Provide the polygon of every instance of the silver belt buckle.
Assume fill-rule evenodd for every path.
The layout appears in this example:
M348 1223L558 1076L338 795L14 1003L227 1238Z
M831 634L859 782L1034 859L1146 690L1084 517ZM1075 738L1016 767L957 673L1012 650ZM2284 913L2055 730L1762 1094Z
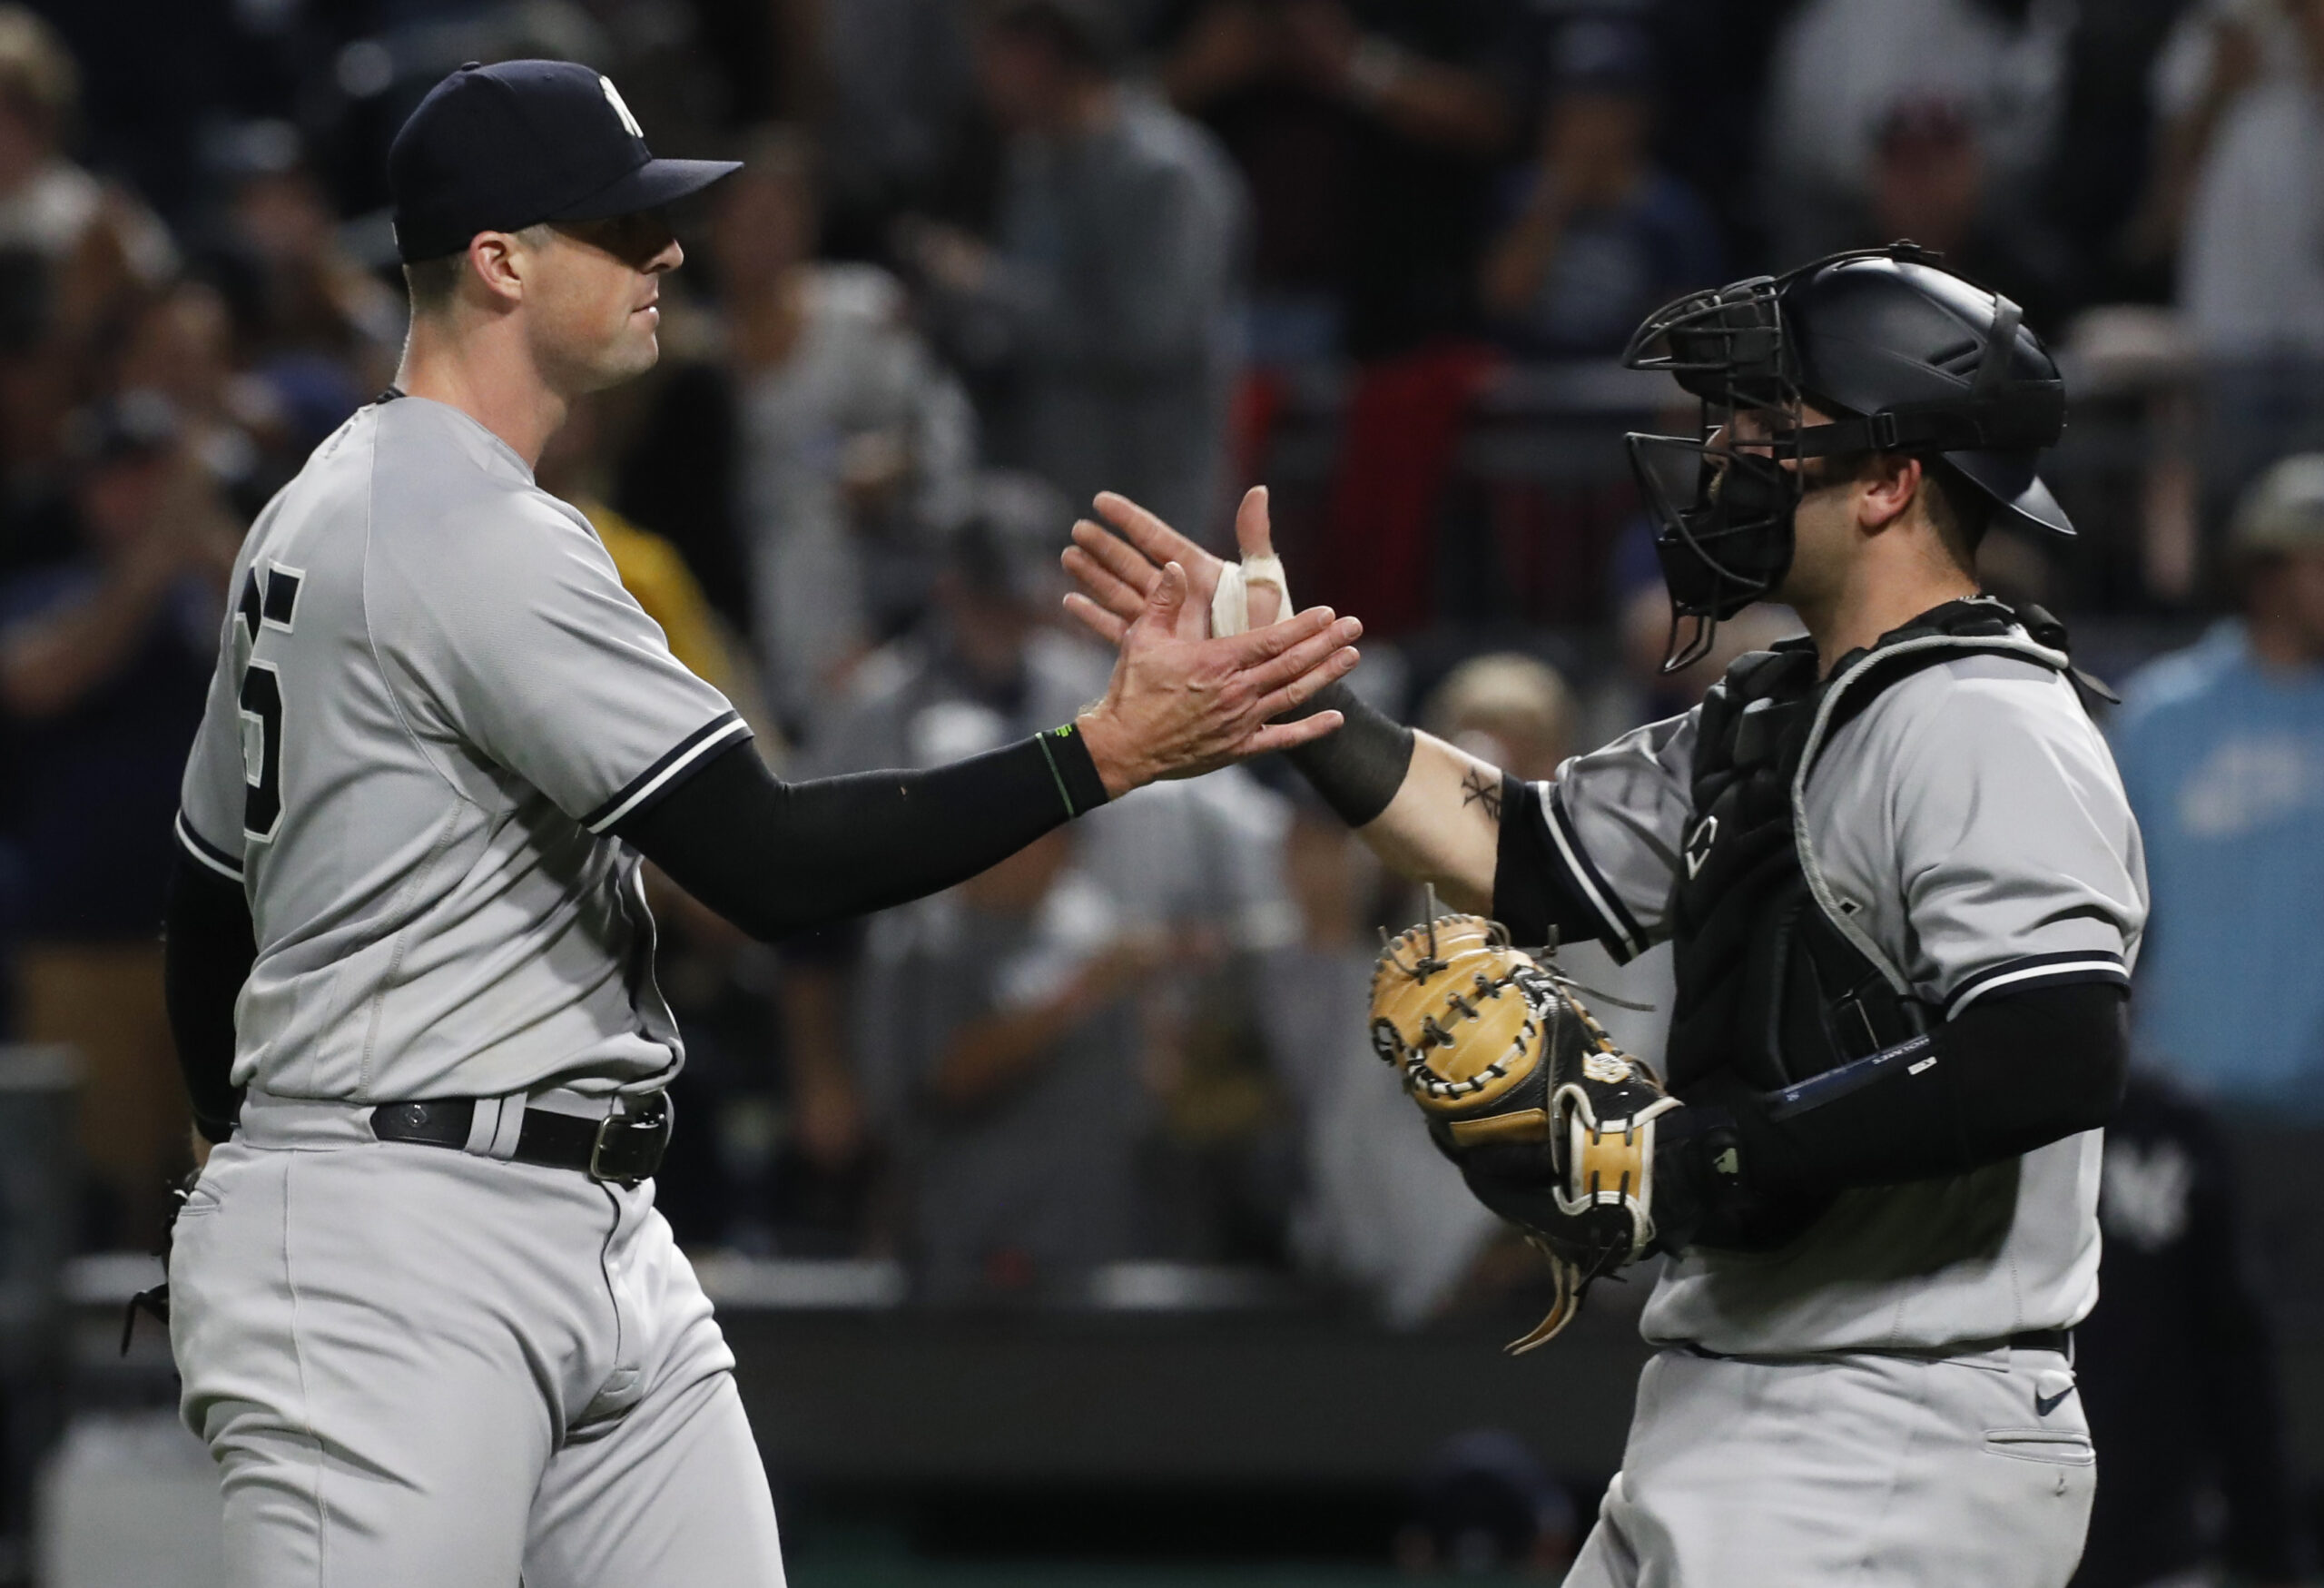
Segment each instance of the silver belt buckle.
M615 1109L597 1124L587 1170L592 1179L633 1188L655 1172L672 1131L672 1112L666 1092L657 1091L635 1100L640 1105L635 1112L629 1111L627 1099L616 1099Z

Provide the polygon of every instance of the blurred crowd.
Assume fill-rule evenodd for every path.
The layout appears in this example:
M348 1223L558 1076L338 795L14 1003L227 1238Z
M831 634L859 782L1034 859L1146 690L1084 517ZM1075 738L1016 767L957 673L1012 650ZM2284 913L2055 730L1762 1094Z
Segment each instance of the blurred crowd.
M1214 540L1236 490L1286 469L1296 394L1323 388L1341 441L1322 465L1297 577L1364 615L1379 639L1364 687L1530 774L1701 689L1653 672L1666 611L1630 513L1537 511L1513 535L1596 537L1546 620L1504 604L1477 625L1435 577L1464 434L1526 372L1607 369L1644 311L1683 289L1906 234L2022 301L2138 465L2061 479L2086 509L2084 607L2165 633L2206 611L2249 611L2138 683L2120 729L2165 902L2142 1009L2152 1047L2211 1089L2324 1116L2324 1031L2305 875L2282 837L2319 797L2309 666L2324 639L2308 541L2319 482L2295 466L2238 517L2232 502L2274 459L2307 450L2324 333L2322 140L2324 5L2316 0L2164 0L2083 7L1998 0L644 0L107 3L0 10L0 704L11 738L1 886L15 1032L75 1043L92 1067L90 1242L139 1239L178 1125L150 936L170 809L236 537L316 442L391 379L404 318L379 175L385 144L416 97L459 59L560 54L614 71L662 149L748 162L681 224L693 257L669 291L662 367L579 413L540 466L544 484L584 507L683 658L743 703L770 757L793 775L946 759L1065 717L1102 686L1106 658L1057 620L1055 550L1094 490L1117 488ZM664 974L693 1037L694 1153L668 1198L689 1239L758 1250L919 1252L934 1292L1039 1291L1114 1258L1315 1260L1415 1317L1443 1301L1469 1254L1394 1228L1450 1219L1378 1169L1410 1133L1357 1118L1381 1090L1345 1063L1372 926L1410 912L1331 824L1265 766L1147 793L952 894L818 942L761 949L674 896ZM1992 583L2046 595L2058 576L2004 542ZM2250 931L2177 924L2209 909Z
M1524 775L1697 696L1718 669L1656 673L1668 616L1612 439L1664 399L1600 380L1643 313L1679 291L1905 236L2016 299L2062 354L2077 407L2056 482L2085 533L2063 566L1997 537L1988 581L2094 623L2110 665L2142 663L2109 726L2144 827L2157 907L2135 1016L2165 1127L2191 1100L2287 1130L2324 1119L2324 0L44 0L0 6L0 910L8 1031L75 1047L85 1067L86 1247L152 1240L184 1129L153 943L180 765L201 706L237 538L316 443L391 380L405 320L383 191L385 146L419 94L461 61L555 54L613 74L659 153L748 162L678 222L690 259L665 289L661 367L580 411L539 467L544 485L584 508L682 659L733 695L786 776L944 761L1063 720L1103 688L1108 659L1059 617L1056 553L1095 490L1119 489L1215 545L1244 485L1284 478L1294 581L1368 620L1367 693ZM1497 1273L1492 1225L1410 1125L1362 1030L1374 932L1421 909L1275 766L1146 789L949 893L808 942L758 946L665 886L661 975L690 1047L663 1205L689 1245L761 1254L897 1257L931 1300L1073 1299L1130 1261L1295 1269L1403 1324L1462 1308ZM2169 1247L2211 1150L2148 1143L2108 1168L2109 1231ZM1583 981L1651 1005L1668 972L1580 952ZM1462 488L1489 425L1531 493ZM2254 1202L2300 1200L2314 1173L2289 1149ZM1653 1016L1613 1009L1625 1041L1653 1056ZM1765 612L1731 626L1730 648L1783 632Z

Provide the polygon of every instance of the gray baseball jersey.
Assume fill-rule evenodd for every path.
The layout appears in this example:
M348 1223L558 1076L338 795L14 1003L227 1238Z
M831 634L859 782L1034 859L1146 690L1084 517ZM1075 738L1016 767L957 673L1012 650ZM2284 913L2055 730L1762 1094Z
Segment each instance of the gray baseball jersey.
M589 1093L659 1082L682 1061L680 1037L652 977L653 932L634 855L607 831L748 730L723 695L679 665L580 513L537 488L525 462L478 422L448 405L406 397L365 408L329 439L261 516L243 544L207 708L184 777L178 837L197 861L243 883L252 909L258 956L238 1004L234 1081L279 1097L358 1101L519 1093L554 1081Z
M1897 683L1833 735L1797 793L1798 847L1810 883L1861 949L1947 1020L1996 991L2098 975L2128 981L2148 909L2140 837L2107 745L2064 679L2052 669L2000 653L1948 659ZM1735 1354L1787 1354L1861 1348L1935 1346L2074 1324L2096 1299L2099 1133L2090 1131L1962 1178L1848 1192L1802 1241L1772 1255L1698 1251L1668 1266L1641 1321L1647 1338ZM1698 713L1643 727L1563 766L1553 784L1536 784L1532 818L1543 822L1574 886L1603 916L1609 942L1629 954L1661 939L1683 854Z

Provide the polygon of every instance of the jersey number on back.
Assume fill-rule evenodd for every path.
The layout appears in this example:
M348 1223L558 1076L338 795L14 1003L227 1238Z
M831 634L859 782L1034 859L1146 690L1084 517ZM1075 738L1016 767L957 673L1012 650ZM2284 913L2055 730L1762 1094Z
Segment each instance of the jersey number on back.
M264 842L275 836L282 814L281 782L283 699L278 666L253 656L247 661L238 697L241 723L245 783L244 833L249 839ZM301 577L301 572L270 564L262 585L255 567L249 574L236 610L253 650L263 628L291 632Z

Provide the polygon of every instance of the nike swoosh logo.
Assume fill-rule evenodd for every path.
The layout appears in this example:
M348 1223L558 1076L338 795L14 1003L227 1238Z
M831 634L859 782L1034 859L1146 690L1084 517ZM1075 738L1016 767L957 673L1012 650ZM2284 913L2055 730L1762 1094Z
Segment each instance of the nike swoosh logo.
M2037 1392L2034 1397L2037 1416L2045 1417L2053 1411L2068 1396L2073 1394L2076 1386L2071 1385L2050 1396L2044 1397Z

